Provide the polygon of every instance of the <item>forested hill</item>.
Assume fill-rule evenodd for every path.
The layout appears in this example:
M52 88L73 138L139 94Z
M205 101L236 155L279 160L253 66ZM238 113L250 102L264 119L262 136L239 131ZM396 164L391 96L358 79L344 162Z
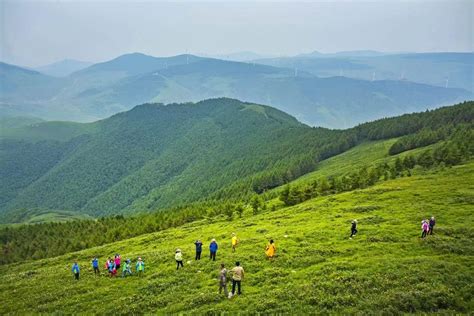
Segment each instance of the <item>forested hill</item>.
M414 134L413 139L403 138L407 146L418 139L415 135L430 130L438 130L442 127L453 128L464 123L473 124L473 101L428 112L381 120L344 131L308 127L287 114L270 107L221 98L196 103L163 105L155 104L140 105L129 111L115 115L108 119L89 124L42 122L5 131L0 141L0 178L4 179L0 194L0 209L2 222L23 222L33 214L52 210L97 216L143 212L208 199L226 200L237 199L281 185L314 169L318 162L345 151L366 140L390 138Z

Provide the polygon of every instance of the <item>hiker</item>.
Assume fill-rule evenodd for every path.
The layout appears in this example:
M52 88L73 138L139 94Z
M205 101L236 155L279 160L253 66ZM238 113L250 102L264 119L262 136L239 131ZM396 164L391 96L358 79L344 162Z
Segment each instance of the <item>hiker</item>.
M115 260L115 266L117 270L119 270L121 265L121 256L118 254L116 254L115 257L114 262Z
M141 257L138 257L138 260L136 264L136 270L139 277L143 274L145 270L145 266L144 262L143 262Z
M427 220L426 219L422 221L422 226L421 224L422 232L421 238L425 238L429 230L429 225Z
M214 262L216 259L216 253L218 249L218 245L215 239L212 239L209 247L210 251L210 260L211 258Z
M109 273L110 277L114 277L115 276L117 272L116 265L114 259L111 258L109 261L108 268Z
M351 237L356 236L357 232L358 232L357 227L357 221L355 218L351 223L351 233L350 238L353 238Z
M199 240L198 239L195 243L196 251L195 260L199 260L201 259L202 247L203 243Z
M184 268L183 263L183 258L182 253L180 249L176 249L175 254L175 259L177 264L177 268L176 269L178 270L180 265L183 269Z
M436 217L432 216L429 221L429 234L432 235L433 233L434 227L436 223L435 218Z
M74 275L75 279L75 280L79 280L80 270L80 268L77 262L78 261L75 261L72 267L72 271Z
M128 273L131 277L132 274L131 269L131 260L129 259L128 258L123 266L122 273L122 278L124 278Z
M223 293L222 292L222 290L224 290L224 294L227 298L228 297L227 282L227 271L224 263L221 263L221 267L219 277L219 294Z
M109 266L111 258L109 257L105 262L104 269L107 271L109 271Z
M232 252L235 252L237 244L238 244L238 239L235 233L232 233L232 237L231 241L232 247Z
M244 269L240 266L240 262L237 261L236 263L236 267L235 267L231 270L232 274L232 297L235 293L235 288L237 284L238 291L237 294L240 295L241 295L241 281L243 280L244 276Z
M92 265L94 272L95 275L100 275L99 266L98 258L96 256L92 261Z
M265 253L267 257L267 258L271 259L275 256L276 250L276 248L273 240L270 240L270 241L269 245L266 246Z

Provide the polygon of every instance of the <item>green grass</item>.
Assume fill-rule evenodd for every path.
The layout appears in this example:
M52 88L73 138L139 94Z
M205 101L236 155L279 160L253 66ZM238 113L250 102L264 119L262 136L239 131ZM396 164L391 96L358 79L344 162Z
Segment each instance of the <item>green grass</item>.
M464 165L427 172L417 170L414 176L391 180L366 189L313 199L298 205L254 216L246 212L242 218L231 221L211 219L193 223L178 228L150 234L54 258L0 266L0 291L2 298L0 313L53 312L129 313L224 312L319 313L324 312L347 313L373 313L434 312L467 313L474 309L473 298L474 233L471 226L474 219L474 184L473 180L474 162ZM144 257L147 267L146 276L141 279L135 276L124 279L93 276L89 262L97 254L102 268L104 258L118 252L125 258ZM217 294L218 264L223 261L230 267L236 260L240 260L246 272L242 296L229 300ZM211 238L216 238L219 244L218 261L210 263L204 251L201 262L192 261L194 250L193 243L199 237L207 245ZM424 240L419 239L421 219L432 215L437 216L436 234ZM272 261L265 260L264 247L269 237L276 240L278 256ZM173 255L176 247L182 248L185 261L192 260L183 270L176 271ZM81 281L74 281L70 271L72 262L77 257L82 268ZM353 240L349 240L350 221L355 218L359 221L359 233ZM231 232L236 232L242 241L234 255L230 249Z

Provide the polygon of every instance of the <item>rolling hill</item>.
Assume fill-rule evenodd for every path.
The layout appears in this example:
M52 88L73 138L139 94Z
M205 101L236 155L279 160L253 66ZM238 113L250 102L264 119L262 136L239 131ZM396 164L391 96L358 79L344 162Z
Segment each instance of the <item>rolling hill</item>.
M241 218L230 220L218 217L206 219L178 227L51 258L0 266L0 288L3 298L0 313L74 313L80 312L107 313L115 309L125 313L238 313L243 311L252 313L371 313L376 310L381 313L469 313L472 309L472 296L473 232L469 224L473 221L472 202L474 189L471 175L474 170L473 162L458 166L417 171L411 176L390 180L366 189L315 198L297 205L255 215L246 210ZM99 256L101 270L105 258L119 252L124 259L131 258L133 264L140 255L146 262L145 277L109 278L103 269L100 277L95 277L89 263L93 257ZM246 272L243 283L243 294L230 300L218 294L218 272L221 261L230 269L235 261L240 261ZM219 242L218 261L213 262L205 257L200 261L193 261L195 239L202 239L206 245L213 237ZM435 214L437 221L434 234L423 240L419 237L419 220ZM264 248L270 237L276 241L277 255L273 260L265 260ZM176 271L174 252L177 247L183 249L185 268ZM75 281L70 271L73 260L78 260L81 267L81 280ZM353 239L349 239L350 220L358 218L359 232ZM231 250L230 239L232 231L237 233L241 243L234 254Z
M93 65L93 63L75 60L70 59L66 59L54 63L34 68L35 70L42 73L50 76L59 77L65 77L73 73Z
M207 98L230 97L249 102L270 105L286 112L309 125L337 128L345 128L378 118L434 108L439 106L472 99L472 92L463 89L447 88L396 80L371 81L341 77L320 78L311 73L311 66L306 71L301 67L296 74L291 64L281 68L250 63L235 62L187 55L159 58L135 53L121 56L109 61L92 65L61 79L30 72L18 81L18 67L4 65L2 81L6 87L15 86L15 89L5 89L0 94L0 112L4 115L31 115L48 119L90 121L105 118L118 112L130 109L136 105L148 102L172 103L177 102L197 102ZM28 84L20 87L17 83L40 82L39 86Z
M444 139L458 126L472 123L474 116L472 102L433 111L376 121L343 131L308 127L287 114L270 107L228 99L214 99L192 104L145 104L128 111L94 123L41 122L21 127L8 129L0 139L0 176L5 180L1 190L0 208L2 222L26 222L34 209L41 213L50 210L59 210L97 216L146 212L204 200L244 199L254 192L260 193L283 184L315 169L320 161L341 153L365 141L387 139L409 135L416 135L421 131L432 130L437 133L436 141Z

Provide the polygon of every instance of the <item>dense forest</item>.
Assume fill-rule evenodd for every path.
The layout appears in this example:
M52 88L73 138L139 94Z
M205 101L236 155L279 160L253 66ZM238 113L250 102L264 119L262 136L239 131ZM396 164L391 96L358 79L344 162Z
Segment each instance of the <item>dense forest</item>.
M386 139L403 136L419 138L425 130L439 130L445 127L444 134L451 132L447 126L472 123L474 115L472 101L455 106L368 123L343 131L308 127L287 114L269 107L251 104L229 99L213 99L194 104L166 105L146 104L96 123L69 126L62 124L40 123L0 139L0 176L7 180L0 190L0 219L4 222L25 222L32 211L59 210L95 216L130 214L168 208L206 200L239 200L284 184L314 169L318 162L343 152L367 140ZM410 143L399 147L398 152L418 145ZM400 142L408 142L409 138L401 137ZM427 142L417 141L421 146ZM34 138L28 135L43 135Z
M356 137L352 139L353 145L361 141L358 137L365 134L367 139L379 139L381 130L385 131L384 137L393 137L403 135L403 128L408 128L412 133L398 139L389 150L408 139L415 139L427 129L444 131L442 140L415 155L409 154L402 158L398 157L391 163L373 164L367 160L367 166L343 175L325 177L297 186L286 184L278 195L283 204L268 202L274 195L257 194L264 191L254 185L265 178L261 176L230 186L235 190L241 189L248 194L237 193L233 195L223 191L205 200L167 209L161 209L153 213L126 217L121 215L102 217L97 220L81 220L62 223L45 223L33 225L21 225L17 227L5 227L0 230L0 239L3 254L0 260L2 264L28 259L49 257L147 233L181 225L185 223L204 219L212 222L216 216L224 216L230 220L236 216L242 217L274 210L284 205L293 205L315 197L368 187L382 181L411 175L415 168L427 169L452 166L472 159L474 152L474 131L472 124L472 102L448 108L391 119L386 119L352 129L357 132ZM422 141L412 141L407 149L423 147L427 144ZM274 185L288 183L291 179L281 177ZM327 146L336 154L340 148ZM367 136L373 123L372 137ZM388 129L382 129L385 124ZM315 161L324 158L318 157ZM250 186L245 188L245 183Z

